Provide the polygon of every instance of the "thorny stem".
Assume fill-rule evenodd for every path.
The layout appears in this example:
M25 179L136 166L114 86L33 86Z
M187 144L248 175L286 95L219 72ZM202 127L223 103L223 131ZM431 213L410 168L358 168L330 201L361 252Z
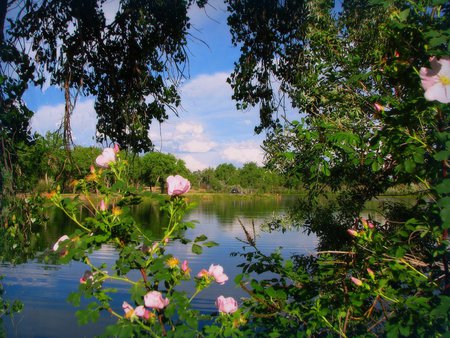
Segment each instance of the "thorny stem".
M97 281L101 282L108 279L116 280L126 282L135 285L139 284L138 283L131 280L126 277L111 276L106 273L100 269L96 267L91 263L89 258L85 256L84 260L85 264L86 264L95 272L100 273L104 276Z
M163 336L166 336L167 334L163 321L163 314L161 313L158 314L158 318L163 334Z
M79 222L77 218L67 212L67 210L59 203L55 203L56 206L60 209L73 221L80 227L84 230L88 232L92 231L91 230L84 226Z
M334 331L340 335L345 338L347 337L345 333L340 329L339 330L334 327L326 318L326 317L322 315L323 316L320 316L322 319L327 325L328 326Z
M140 321L134 321L136 322L144 329L150 333L152 337L159 337L152 329L152 328L146 325ZM108 308L108 312L112 315L120 319L124 319L124 317L120 315L116 312L110 308Z
M197 288L193 295L191 297L188 302L189 303L203 290L198 288Z

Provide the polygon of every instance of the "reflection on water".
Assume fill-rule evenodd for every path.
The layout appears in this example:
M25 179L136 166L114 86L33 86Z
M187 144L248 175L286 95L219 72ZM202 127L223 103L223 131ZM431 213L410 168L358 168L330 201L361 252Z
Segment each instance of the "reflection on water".
M202 255L193 254L190 247L177 243L169 243L168 251L183 261L188 260L194 276L203 268L207 269L212 264L221 264L230 280L224 285L213 284L194 300L193 305L204 312L215 312L214 301L219 295L239 297L246 296L242 290L234 285L233 279L241 272L236 266L241 262L240 257L231 257L229 253L240 251L243 245L236 237L245 238L238 219L248 226L255 222L257 247L262 251L268 253L281 246L286 257L293 253L312 253L317 245L316 237L293 231L268 233L260 231L259 225L265 220L286 211L295 201L295 197L265 198L251 198L244 196L222 196L188 197L199 204L186 216L186 220L198 220L196 228L187 230L187 238L194 238L203 233L211 240L218 242L219 246L204 250ZM104 312L97 323L79 326L74 314L76 309L66 301L68 294L78 288L79 279L87 268L83 263L73 262L67 265L56 265L44 264L34 261L14 267L6 264L0 265L0 274L5 276L4 283L7 299L20 299L25 305L23 312L5 320L5 326L8 337L90 337L102 333L106 325L116 321ZM167 220L160 214L158 205L147 202L135 208L132 213L144 227L146 232L157 238L162 235L162 228ZM54 212L50 216L52 225L42 230L39 243L39 250L47 249L63 234L72 232L75 228L62 214ZM106 263L109 268L113 265L117 255L113 247L104 246L90 257L93 263ZM117 289L112 306L117 312L121 313L121 305L124 300L129 301L127 286L117 282L106 285ZM192 281L182 283L182 289L191 294L194 286ZM82 309L90 300L83 300Z

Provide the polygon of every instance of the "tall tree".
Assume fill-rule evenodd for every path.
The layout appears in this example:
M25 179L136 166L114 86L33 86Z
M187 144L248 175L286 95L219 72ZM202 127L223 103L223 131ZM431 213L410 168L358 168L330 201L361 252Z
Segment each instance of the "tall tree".
M189 171L186 167L184 162L176 158L173 155L156 152L151 152L144 155L141 159L141 178L143 182L147 183L150 187L160 185L161 192L164 192L166 179L169 175L174 175L178 174L185 175L189 173Z
M414 181L417 173L432 173L431 167L437 165L428 160L420 142L411 142L410 135L433 137L431 133L435 119L425 98L416 69L428 64L429 55L448 55L449 5L441 1L420 1L414 4L403 1L380 1L358 0L335 1L325 0L312 1L298 0L240 0L227 2L230 15L228 19L234 44L241 47L241 56L229 80L239 106L259 105L261 118L257 131L266 129L269 135L264 145L269 155L269 164L289 175L302 178L309 188L329 186L336 190L346 187L349 200L361 207L365 201L397 183ZM300 114L294 121L282 122L279 117L283 110L279 103L285 95Z
M235 166L233 164L229 163L222 163L217 166L215 170L215 175L217 179L221 181L227 186L229 186L237 183L237 170Z
M19 6L15 1L5 1L0 2L0 206L2 210L1 215L7 217L8 212L6 212L8 201L8 197L14 196L15 185L17 170L17 149L21 143L29 143L31 139L29 128L29 123L32 113L26 106L22 99L22 96L27 87L28 82L31 78L34 70L33 66L30 64L28 56L20 51L5 31L7 13Z
M27 1L23 15L11 25L11 34L17 39L25 39L31 46L32 51L35 55L34 62L39 69L42 78L50 75L52 84L59 86L65 91L66 105L63 126L66 143L70 142L70 118L74 108L78 94L94 95L96 99L95 106L98 117L97 130L97 141L109 140L118 143L124 148L130 148L136 152L152 150L153 145L148 136L149 127L153 119L161 122L168 118L167 109L175 109L180 103L177 87L183 72L183 65L187 58L185 49L187 34L190 25L187 11L195 3L200 6L205 6L206 0L190 1L173 0L167 1L122 0L113 22L107 23L103 7L108 4L103 0L72 0L52 1Z

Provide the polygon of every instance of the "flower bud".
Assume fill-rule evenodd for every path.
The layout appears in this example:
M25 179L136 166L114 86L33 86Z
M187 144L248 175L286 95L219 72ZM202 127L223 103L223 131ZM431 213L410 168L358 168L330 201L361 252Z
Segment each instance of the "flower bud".
M358 232L356 230L352 229L347 229L347 233L353 237L357 237L358 236Z
M358 286L362 286L363 282L359 279L352 276L350 278L353 283Z
M367 268L367 271L371 279L373 280L375 279L375 275L373 271L374 270L372 270L369 268Z

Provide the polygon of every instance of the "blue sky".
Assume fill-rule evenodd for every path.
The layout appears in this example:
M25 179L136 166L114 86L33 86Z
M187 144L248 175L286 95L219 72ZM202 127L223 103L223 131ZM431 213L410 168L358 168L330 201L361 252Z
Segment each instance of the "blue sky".
M264 154L260 148L264 135L255 135L254 127L259 121L257 109L238 111L235 107L235 102L231 99L232 91L226 80L233 68L233 63L239 58L239 49L231 45L231 38L226 21L227 17L226 6L221 0L214 0L204 9L193 8L190 12L192 27L189 39L189 70L190 78L186 79L180 88L182 106L179 110L179 117L170 111L169 120L160 125L154 122L150 129L150 137L156 146L155 150L172 154L184 160L191 170L203 169L227 162L240 166L251 161L262 164ZM44 134L49 130L54 130L59 126L64 110L64 96L60 89L48 86L45 90L31 88L23 98L36 113L32 120L32 130ZM96 118L94 108L94 99L90 97L83 97L79 99L71 122L75 145L94 145ZM106 16L111 18L117 7L117 1L108 1L104 9Z

